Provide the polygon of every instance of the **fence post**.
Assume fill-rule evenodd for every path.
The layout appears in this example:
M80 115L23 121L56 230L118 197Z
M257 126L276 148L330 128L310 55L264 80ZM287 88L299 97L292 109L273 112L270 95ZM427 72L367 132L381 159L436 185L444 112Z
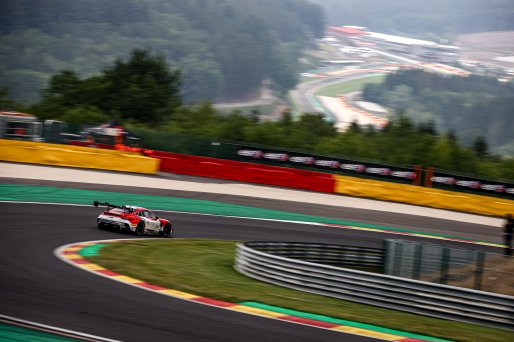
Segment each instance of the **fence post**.
M402 264L401 259L402 261L403 251L403 244L397 244L396 242L394 259L393 274L395 276L401 276Z
M391 254L390 252L393 245L389 239L384 239L382 244L383 248L382 261L382 274L391 274L392 272L390 264L391 264L392 259Z
M485 258L485 253L483 252L477 252L476 260L475 273L474 285L474 289L479 290L483 289L482 288L482 284L484 268Z
M414 262L413 279L418 280L420 279L421 271L421 266L423 250L423 245L421 244L417 244L414 256L415 259Z
M424 186L427 187L432 187L432 179L434 172L434 168L430 166L426 168L424 183Z
M441 271L440 283L443 284L447 284L448 280L449 262L450 254L450 250L448 247L444 247L443 250L442 256Z
M416 185L417 186L421 185L422 175L422 166L418 165L414 165L414 171L416 175L416 176L413 180L412 185Z

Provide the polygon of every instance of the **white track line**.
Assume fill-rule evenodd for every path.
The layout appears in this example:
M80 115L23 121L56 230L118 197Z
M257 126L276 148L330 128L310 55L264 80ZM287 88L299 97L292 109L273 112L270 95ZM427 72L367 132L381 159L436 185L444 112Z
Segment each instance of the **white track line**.
M97 342L95 341L110 342L119 342L119 340L110 339L93 335L56 327L13 317L1 314L0 315L0 323L10 324L26 328L48 333L65 337L79 339L86 341Z

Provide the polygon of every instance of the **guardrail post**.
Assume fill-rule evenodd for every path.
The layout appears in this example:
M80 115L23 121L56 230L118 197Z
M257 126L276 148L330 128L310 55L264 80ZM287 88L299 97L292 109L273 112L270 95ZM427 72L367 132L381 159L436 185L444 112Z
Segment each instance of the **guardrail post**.
M416 176L413 180L412 185L416 185L417 186L421 185L422 173L422 166L418 165L414 165L414 171L416 175Z
M415 258L414 262L413 279L419 280L420 278L421 272L421 268L423 249L423 245L419 244L416 247L414 257Z
M424 186L427 187L432 187L432 179L434 172L434 168L430 166L426 168L424 183Z
M482 284L484 268L485 258L485 253L483 252L477 252L476 259L475 274L474 285L474 289L479 290L483 289L482 288Z
M401 276L402 262L401 263L403 251L403 245L401 244L396 244L395 249L395 254L393 266L393 274L391 275L397 276Z
M443 284L447 284L448 282L449 261L450 257L450 249L446 247L443 248L441 267L441 272L440 283Z

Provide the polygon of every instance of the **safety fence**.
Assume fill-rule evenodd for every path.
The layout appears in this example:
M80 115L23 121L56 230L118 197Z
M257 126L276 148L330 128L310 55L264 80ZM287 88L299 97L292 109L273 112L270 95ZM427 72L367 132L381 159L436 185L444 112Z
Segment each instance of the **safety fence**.
M252 278L282 286L326 296L382 307L443 318L481 324L514 330L514 297L455 287L446 285L436 284L386 275L343 268L284 257L264 252L251 247L251 243L238 243L235 261L235 269Z
M429 166L390 165L377 162L362 160L353 160L339 156L316 155L310 152L264 146L240 144L235 142L222 141L212 138L163 132L140 127L135 127L129 132L117 124L96 126L92 125L70 124L64 122L52 120L45 120L43 127L43 136L34 140L56 143L64 143L106 149L114 149L116 145L126 145L136 149L125 149L130 151L146 149L213 158L238 161L310 171L328 173L336 175L376 180L381 180L394 183L409 184L451 191L498 197L503 199L514 200L514 182L489 180L468 175L461 175L441 170L436 170ZM29 139L29 135L22 137L11 137L17 139ZM41 122L31 122L37 124L41 127ZM35 117L28 115L35 121Z
M331 156L319 155L308 152L266 146L248 145L222 141L210 138L168 133L156 133L141 129L134 129L134 133L142 137L146 148L150 149L230 160L240 161L260 164L328 173L338 175L416 185L437 189L491 196L514 200L514 183L510 182L496 181L472 176L462 175L435 169L428 167L384 164L377 162L361 160L353 160L337 156Z
M390 275L413 279L481 290L498 293L513 295L514 291L512 279L514 279L514 258L505 257L501 255L472 250L465 250L439 245L420 243L412 241L386 239L385 244L385 254L384 273Z

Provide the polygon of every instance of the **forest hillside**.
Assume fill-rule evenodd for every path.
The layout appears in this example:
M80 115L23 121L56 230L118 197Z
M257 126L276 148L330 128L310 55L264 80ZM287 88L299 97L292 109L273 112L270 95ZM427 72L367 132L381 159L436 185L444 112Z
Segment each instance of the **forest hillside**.
M183 70L184 80L183 94L186 101L243 99L255 95L264 79L269 79L276 90L287 90L296 84L298 56L309 38L321 36L325 27L321 8L305 0L215 0L83 0L79 1L57 0L4 0L0 13L0 86L8 88L11 96L19 100L33 102L37 101L50 76L62 70L73 70L81 76L88 76L98 73L117 59L127 57L132 49L150 49L164 55L170 64Z

